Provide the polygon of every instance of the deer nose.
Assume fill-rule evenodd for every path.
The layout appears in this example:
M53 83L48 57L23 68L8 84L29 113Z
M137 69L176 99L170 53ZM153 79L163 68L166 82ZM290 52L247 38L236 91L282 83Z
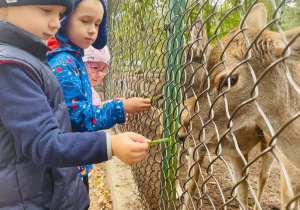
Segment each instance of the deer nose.
M184 144L186 139L188 135L186 134L180 134L178 137L179 142L183 145Z

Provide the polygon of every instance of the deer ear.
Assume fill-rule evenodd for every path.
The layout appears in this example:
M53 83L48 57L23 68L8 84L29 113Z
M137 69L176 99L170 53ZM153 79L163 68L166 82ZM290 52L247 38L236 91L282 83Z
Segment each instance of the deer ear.
M206 44L208 41L207 35L203 25L203 23L202 21L198 16L195 21L195 23L193 27L192 26L192 30L191 41L193 42L197 40L197 43L202 45L202 46Z
M291 54L288 59L291 61L298 63L300 63L300 27L296 27L296 28L286 31L285 30L285 35L289 43L291 43L290 47L291 53Z
M300 63L300 27L297 27L295 28L284 32L286 39L287 39L290 51L290 54L286 60L288 62L296 63ZM277 59L281 58L283 56L283 52L285 55L287 51L285 46L282 40L281 44L282 43L280 47L277 48L274 52ZM278 34L278 39L280 39L282 38L280 34Z
M208 41L208 39L207 34L202 21L198 16L195 21L195 23L192 28L191 38L191 42L190 43L195 55L200 56L202 56L203 50L206 45L207 45ZM209 44L205 50L205 54L206 56L209 54L211 47Z
M244 23L243 26L241 26L242 23L245 18L245 24L246 23L248 28L256 28L261 29L266 25L267 21L267 11L263 3L259 3L259 4L254 5L250 11L249 11L248 15L244 17L240 24L240 28L241 27L246 27Z

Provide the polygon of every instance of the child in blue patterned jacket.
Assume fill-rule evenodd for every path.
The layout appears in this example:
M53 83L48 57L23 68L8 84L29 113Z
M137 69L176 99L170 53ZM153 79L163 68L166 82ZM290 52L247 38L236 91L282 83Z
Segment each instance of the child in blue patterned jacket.
M60 83L64 93L73 129L78 132L103 130L110 128L117 123L125 123L125 113L134 114L149 109L151 105L150 99L137 98L135 97L124 100L116 99L108 103L103 103L98 106L92 106L92 92L90 83L88 77L88 73L83 62L84 50L92 45L97 49L102 49L105 45L107 41L106 28L107 12L104 0L76 0L75 5L74 12L61 23L61 27L55 37L60 45L52 51L48 53L47 58L53 71ZM92 2L98 6L95 6L89 2Z
M125 100L117 99L105 103L101 103L97 106L93 105L91 85L88 76L88 72L82 59L84 55L84 50L92 46L97 49L102 49L105 45L107 41L106 28L107 12L104 0L77 0L72 14L68 16L62 21L61 26L55 36L57 42L52 39L53 50L48 53L47 58L54 74L57 78L61 85L67 105L73 130L77 132L96 131L110 128L117 123L125 123L125 113L135 114L150 108L151 104L150 99L136 98L130 98ZM79 168L79 173L88 189L88 171L92 166L83 166Z

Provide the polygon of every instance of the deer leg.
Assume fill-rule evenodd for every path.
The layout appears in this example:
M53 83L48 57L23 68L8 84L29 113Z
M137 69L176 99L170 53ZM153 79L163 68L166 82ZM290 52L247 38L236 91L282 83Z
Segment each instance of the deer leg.
M291 183L293 190L294 196L298 193L300 192L300 178L299 180L300 174L300 169L299 169L294 166L282 155L280 155L280 157L286 169L289 176L290 177L288 177ZM282 171L281 172L281 201L282 209L291 209L295 210L299 209L298 205L299 201L299 199L297 200L295 204L295 208L291 208L293 206L289 206L290 208L286 208L289 202L293 197L288 189L286 181Z
M242 181L237 187L236 189L237 195L237 197L242 206L241 205L240 209L248 209L248 187L246 181ZM243 177L242 170L245 165L241 157L239 156L237 157L232 157L231 159L234 177L235 178L235 182L239 182L242 178ZM248 160L248 156L246 154L245 156L246 160Z
M196 190L196 183L198 182L200 173L200 168L199 168L202 164L206 152L205 148L200 148L199 153L199 159L197 160L198 164L193 164L189 156L188 159L188 170L190 171L191 167L192 169L192 178L187 182L188 193L185 193L184 200L184 204L185 204L182 209L183 210L190 209L188 208L191 200ZM193 149L189 149L189 154L191 154L191 156L194 152L194 147ZM188 177L190 177L189 174Z
M177 179L176 182L176 199L178 199L182 196L183 192L179 182L179 179ZM185 155L185 162L188 163L188 172L192 166L192 164L189 156ZM181 163L180 158L181 154L181 150L182 150L180 146L178 149L178 156L179 164L182 164ZM189 153L189 154L193 154L194 148L195 147L191 147L188 149ZM180 165L178 165L178 166L179 167ZM196 172L197 174L197 171Z
M275 160L273 155L271 155L273 154L269 152L265 154L261 157L262 164L261 162L261 167L258 179L258 183L257 198L259 203L261 203L261 200L264 188L270 175L271 168L274 161ZM264 140L262 140L260 145L261 147L261 151L264 151L268 146L266 141ZM257 203L256 205L255 203L254 210L257 210L258 208Z

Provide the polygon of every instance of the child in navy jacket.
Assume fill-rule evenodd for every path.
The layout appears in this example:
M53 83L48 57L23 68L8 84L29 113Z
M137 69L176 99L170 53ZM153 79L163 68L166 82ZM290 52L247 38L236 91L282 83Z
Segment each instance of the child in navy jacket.
M18 0L10 1L0 0L0 103L0 209L84 209L90 204L86 188L78 176L77 166L102 162L108 160L112 155L116 155L125 163L131 164L142 160L148 147L146 137L133 133L125 133L112 136L103 132L72 133L69 116L61 87L48 65L46 58L46 52L50 50L45 43L56 33L60 26L60 19L63 14L69 14L73 8L73 0L32 0L22 1Z

